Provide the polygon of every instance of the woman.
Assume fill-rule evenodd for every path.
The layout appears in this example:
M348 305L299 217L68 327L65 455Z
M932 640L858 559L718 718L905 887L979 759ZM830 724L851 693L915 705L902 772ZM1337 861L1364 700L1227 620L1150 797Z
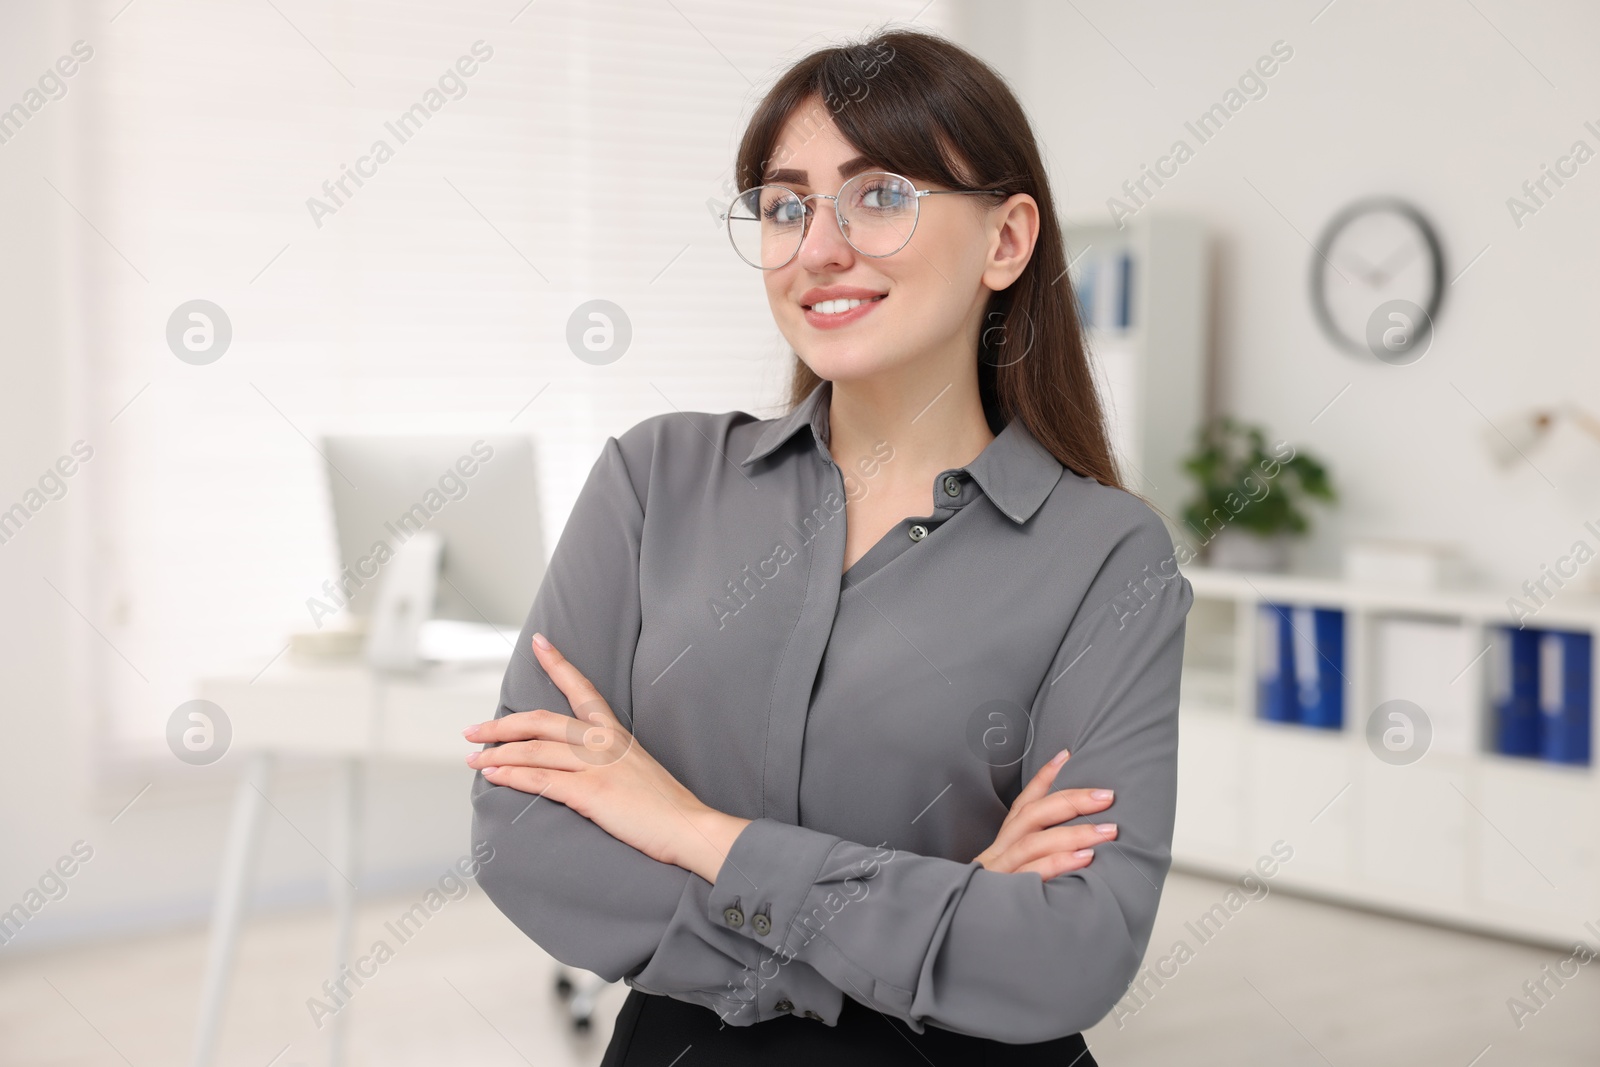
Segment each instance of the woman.
M1093 1063L1081 1035L1121 998L1143 957L1169 862L1175 800L1179 666L1190 593L1160 519L1118 482L1084 351L1049 187L1027 120L1001 79L967 52L928 34L892 32L807 56L777 82L752 118L738 153L739 194L725 216L736 253L762 272L775 321L797 355L789 414L764 421L742 412L661 414L606 442L554 553L505 679L498 717L471 729L475 839L494 846L479 882L507 916L558 960L631 985L604 1063L750 1063Z

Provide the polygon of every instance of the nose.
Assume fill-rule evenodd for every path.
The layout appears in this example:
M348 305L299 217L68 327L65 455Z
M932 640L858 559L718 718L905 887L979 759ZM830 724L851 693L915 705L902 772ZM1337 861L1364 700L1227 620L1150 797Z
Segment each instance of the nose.
M839 225L834 200L820 198L811 202L812 216L796 260L808 271L822 273L848 266L853 261L854 250L844 238L841 226ZM826 209L830 217L824 218L820 213Z

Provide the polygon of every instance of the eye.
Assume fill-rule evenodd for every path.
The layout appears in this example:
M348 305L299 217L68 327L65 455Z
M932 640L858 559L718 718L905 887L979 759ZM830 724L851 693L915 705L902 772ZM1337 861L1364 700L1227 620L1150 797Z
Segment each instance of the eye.
M856 192L853 199L855 205L865 211L895 214L909 210L911 198L910 189L902 182L890 179L872 179Z
M805 210L796 196L780 194L765 198L761 210L762 218L767 222L777 226L794 225L801 221Z

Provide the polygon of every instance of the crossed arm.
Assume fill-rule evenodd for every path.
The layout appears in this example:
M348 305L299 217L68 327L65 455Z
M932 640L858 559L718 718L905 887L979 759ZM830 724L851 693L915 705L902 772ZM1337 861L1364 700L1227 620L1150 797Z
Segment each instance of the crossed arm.
M921 1030L927 1024L1015 1043L1047 1040L1092 1026L1115 1004L1142 959L1169 859L1176 772L1177 677L1190 590L1181 576L1158 586L1130 612L1127 603L1108 599L1073 622L1048 677L1075 663L1070 701L1046 682L1033 706L1037 743L1023 765L1030 780L991 850L969 862L879 848L767 819L743 820L706 808L631 740L626 699L638 626L638 538L643 515L616 440L611 439L594 466L524 628L523 645L507 673L497 718L472 738L494 745L468 761L495 769L473 781L474 839L494 844L496 859L479 874L486 892L521 929L562 962L717 1010L731 1025L749 1025L776 1014L777 993L832 1024L846 993ZM1158 557L1165 534L1158 526L1131 532L1107 561L1108 583ZM1096 786L1112 786L1118 798L1116 839L1095 863L1076 854L1084 841L1106 839L1078 820L1106 808L1087 795ZM534 632L554 635L562 651L538 649ZM1045 762L1068 748L1071 760Z

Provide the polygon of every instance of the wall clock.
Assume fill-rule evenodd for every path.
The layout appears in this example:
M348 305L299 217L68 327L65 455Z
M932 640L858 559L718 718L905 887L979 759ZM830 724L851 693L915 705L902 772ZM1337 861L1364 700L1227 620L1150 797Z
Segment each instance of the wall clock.
M1311 300L1320 326L1329 339L1343 350L1394 364L1412 363L1426 351L1442 297L1444 267L1440 243L1432 225L1416 207L1398 198L1384 196L1361 199L1340 210L1325 226L1311 260Z

